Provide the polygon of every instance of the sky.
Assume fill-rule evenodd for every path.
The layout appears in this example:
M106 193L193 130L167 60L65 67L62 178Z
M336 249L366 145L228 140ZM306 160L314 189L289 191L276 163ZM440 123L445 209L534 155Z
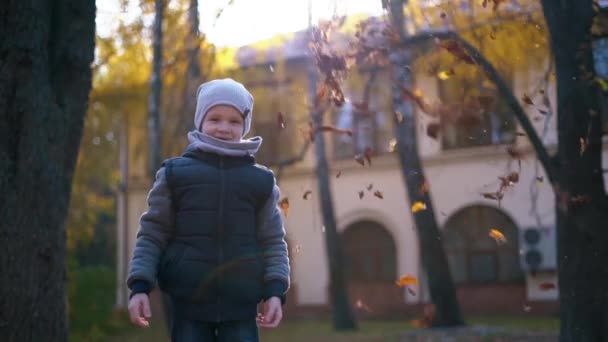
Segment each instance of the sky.
M241 46L272 37L277 34L297 31L306 28L308 24L308 0L233 0L232 5L227 5L230 0L199 0L200 31L206 34L209 41L219 47L230 46ZM340 15L348 15L358 13L366 13L379 16L382 12L381 0L311 0L312 4L312 11L313 25L320 19L330 18L335 12ZM97 28L100 35L108 35L121 17L128 22L139 15L137 0L131 0L131 4L128 10L122 14L118 5L118 0L97 0ZM216 19L219 8L224 8L220 17Z

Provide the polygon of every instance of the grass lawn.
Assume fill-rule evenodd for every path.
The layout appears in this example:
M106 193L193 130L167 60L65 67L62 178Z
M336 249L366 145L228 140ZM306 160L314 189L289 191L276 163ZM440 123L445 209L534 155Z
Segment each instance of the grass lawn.
M312 320L314 319L285 321L276 329L260 329L260 340L266 342L329 341L343 342L350 341L399 341L400 334L412 328L406 320L368 320L359 322L359 329L355 332L338 333L332 330L330 318L321 320ZM485 316L481 317L471 317L467 319L468 324L501 327L521 331L533 332L544 331L558 331L559 320L555 317L511 316ZM149 329L128 328L122 334L106 339L111 342L164 342L169 340L163 325L156 322Z

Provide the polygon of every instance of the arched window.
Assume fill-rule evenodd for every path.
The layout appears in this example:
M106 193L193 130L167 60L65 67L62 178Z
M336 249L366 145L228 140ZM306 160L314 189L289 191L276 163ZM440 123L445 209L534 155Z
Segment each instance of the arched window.
M346 277L348 281L359 282L393 282L397 279L396 248L393 239L384 227L377 223L369 221L360 221L348 227L342 236L342 240L344 248Z
M456 284L480 284L518 282L523 281L523 273L520 267L519 261L518 230L513 221L501 211L495 208L483 206L473 206L461 210L448 219L442 232L442 239L447 256L452 276ZM508 242L500 244L490 237L489 233L491 229L498 229L505 237Z

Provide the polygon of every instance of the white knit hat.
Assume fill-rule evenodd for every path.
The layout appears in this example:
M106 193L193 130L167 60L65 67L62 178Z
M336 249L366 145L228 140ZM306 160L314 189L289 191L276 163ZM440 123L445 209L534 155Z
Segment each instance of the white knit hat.
M200 131L203 120L206 114L213 106L220 105L229 105L235 108L243 115L244 120L243 137L247 134L251 126L251 122L253 106L253 96L242 84L229 78L218 79L207 82L200 85L197 92L197 101L194 119L195 128Z

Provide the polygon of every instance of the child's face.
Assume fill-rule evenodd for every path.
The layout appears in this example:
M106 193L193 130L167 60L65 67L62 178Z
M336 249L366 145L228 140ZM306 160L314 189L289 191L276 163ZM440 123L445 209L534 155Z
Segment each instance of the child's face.
M234 107L226 105L218 105L211 108L207 113L202 124L201 131L203 133L218 139L232 141L240 141L244 127L244 120L241 114Z

